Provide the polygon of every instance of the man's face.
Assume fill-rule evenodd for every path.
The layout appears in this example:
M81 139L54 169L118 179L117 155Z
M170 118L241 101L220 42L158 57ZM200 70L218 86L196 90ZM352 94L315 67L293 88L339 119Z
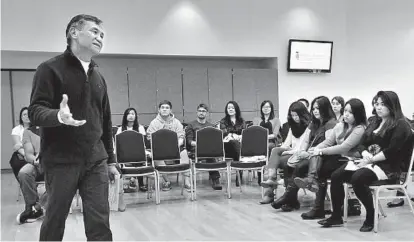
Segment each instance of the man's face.
M98 25L95 23L91 21L86 21L84 25L81 30L74 28L72 35L73 40L77 42L78 44L82 49L90 51L93 55L99 54L103 46L103 41L105 33L104 32L102 25Z
M165 117L169 116L171 112L171 108L170 107L168 104L162 104L159 108L159 114L164 117Z
M197 116L200 120L204 120L207 116L208 112L205 108L201 107L197 109Z

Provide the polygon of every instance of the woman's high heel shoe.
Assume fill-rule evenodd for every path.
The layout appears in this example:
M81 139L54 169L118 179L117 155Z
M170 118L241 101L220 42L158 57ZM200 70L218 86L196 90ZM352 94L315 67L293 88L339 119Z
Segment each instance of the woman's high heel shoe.
M393 202L388 202L387 205L389 208L398 207L403 206L404 204L404 200L402 199L401 198L399 202L391 201Z

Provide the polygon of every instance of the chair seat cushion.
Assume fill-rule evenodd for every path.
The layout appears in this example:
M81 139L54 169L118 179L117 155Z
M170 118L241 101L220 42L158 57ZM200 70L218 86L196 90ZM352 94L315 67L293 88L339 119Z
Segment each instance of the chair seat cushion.
M154 168L150 166L146 166L144 167L134 167L122 168L121 170L122 174L129 175L138 174L136 175L143 174L154 172Z
M261 167L266 165L266 161L254 162L248 162L232 161L231 163L231 167L243 169L248 169L261 168Z
M195 167L198 169L217 169L226 168L227 166L227 162L225 161L220 161L222 162L206 163L195 163Z
M190 169L190 164L176 164L172 165L166 165L156 166L155 169L161 172L178 172Z

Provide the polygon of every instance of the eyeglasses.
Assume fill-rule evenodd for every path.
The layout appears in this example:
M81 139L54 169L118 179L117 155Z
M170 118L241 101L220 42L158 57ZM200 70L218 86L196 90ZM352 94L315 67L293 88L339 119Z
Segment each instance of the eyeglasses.
M206 110L197 110L197 112L205 113L209 112Z

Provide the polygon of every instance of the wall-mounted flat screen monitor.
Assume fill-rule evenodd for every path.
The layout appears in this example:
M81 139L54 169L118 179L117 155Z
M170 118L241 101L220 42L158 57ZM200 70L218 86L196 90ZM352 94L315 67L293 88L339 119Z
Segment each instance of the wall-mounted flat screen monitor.
M300 39L290 39L289 42L288 59L287 68L288 72L314 72L331 73L332 61L333 41L298 40Z

